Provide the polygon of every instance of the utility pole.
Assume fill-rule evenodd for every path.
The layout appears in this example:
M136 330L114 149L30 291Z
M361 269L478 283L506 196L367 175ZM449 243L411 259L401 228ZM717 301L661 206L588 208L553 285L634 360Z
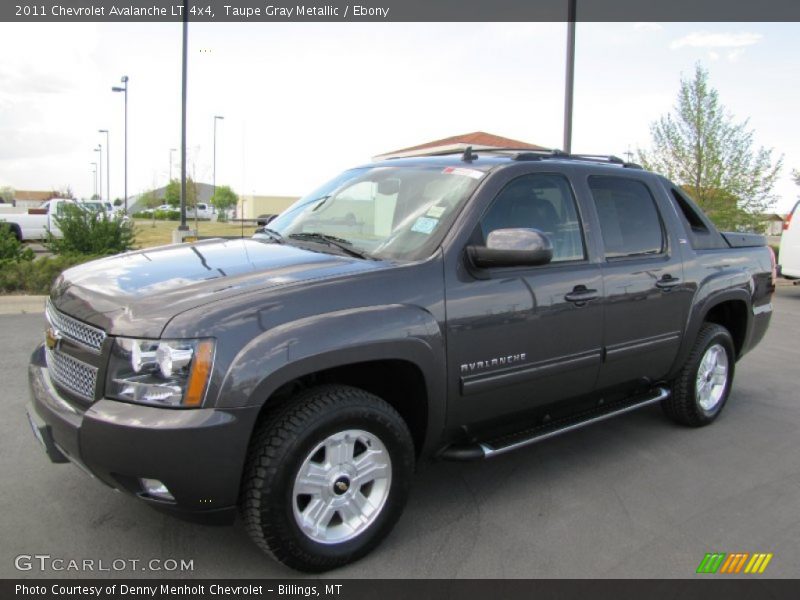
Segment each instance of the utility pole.
M121 78L121 82L125 85L122 87L116 86L112 87L112 92L120 92L124 93L124 213L127 214L128 210L127 176L127 170L128 130L128 83L129 79L127 75L126 75Z
M173 148L170 148L169 153L169 179L168 183L172 183L171 182L173 178L172 175L173 157L173 153L177 150Z
M568 19L567 42L566 69L565 94L564 123L564 128L563 151L571 154L573 99L574 75L575 45L576 9L577 0L568 0Z
M187 104L187 87L188 39L188 11L183 10L182 37L182 87L181 132L181 181L180 204L180 224L178 230L185 233L188 229L186 223L186 134ZM182 241L182 237L179 233L180 241Z
M93 166L93 190L94 188L93 199L97 194L97 164L96 162L92 162L89 164Z
M100 200L102 200L102 145L98 144L94 151L99 152L99 159L98 163L99 167L99 192Z
M109 131L106 129L101 129L97 131L100 133L105 133L106 139L106 178L107 200L111 203L110 186L110 152Z

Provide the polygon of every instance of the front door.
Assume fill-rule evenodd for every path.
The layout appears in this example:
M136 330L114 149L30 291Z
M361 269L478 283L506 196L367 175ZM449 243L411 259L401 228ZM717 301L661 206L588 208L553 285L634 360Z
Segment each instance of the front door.
M477 273L468 267L454 269L446 275L447 349L452 418L457 425L469 425L512 413L528 411L557 400L583 395L593 390L601 363L602 285L600 266L589 261L582 221L570 183L562 174L531 173L510 179L483 213L472 240L484 240L492 230L508 228L535 228L545 233L552 241L554 250L552 263L543 266L484 269Z

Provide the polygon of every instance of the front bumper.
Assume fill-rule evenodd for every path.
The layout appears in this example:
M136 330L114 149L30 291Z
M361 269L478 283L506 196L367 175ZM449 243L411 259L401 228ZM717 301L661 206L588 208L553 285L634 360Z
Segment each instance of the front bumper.
M229 409L172 409L144 406L102 399L85 408L73 404L56 390L48 374L41 345L34 353L29 368L31 399L28 411L31 424L52 462L72 462L111 487L136 496L158 509L189 520L218 524L233 522L249 440L258 412L255 408ZM158 479L166 485L175 499L173 503L148 496L140 484L140 478Z

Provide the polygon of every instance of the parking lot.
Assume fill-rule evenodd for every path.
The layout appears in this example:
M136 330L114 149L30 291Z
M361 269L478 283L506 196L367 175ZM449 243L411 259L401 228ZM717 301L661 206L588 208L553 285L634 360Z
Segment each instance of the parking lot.
M775 313L766 340L738 365L733 393L721 418L709 428L687 429L671 424L655 406L487 462L425 464L419 471L406 512L389 539L366 559L330 575L338 577L445 578L470 577L590 578L691 577L706 552L769 552L775 554L763 577L796 577L800 569L800 402L797 371L800 359L800 287L780 286L774 300ZM0 521L0 577L62 577L95 576L236 578L297 576L265 556L249 541L241 526L217 528L188 524L165 516L94 481L71 465L51 465L30 432L23 410L27 401L26 366L29 354L42 336L42 315L0 315L1 379L0 463L5 481L0 492L4 509ZM45 554L62 559L192 560L192 573L127 570L119 572L18 571L13 563L19 554Z

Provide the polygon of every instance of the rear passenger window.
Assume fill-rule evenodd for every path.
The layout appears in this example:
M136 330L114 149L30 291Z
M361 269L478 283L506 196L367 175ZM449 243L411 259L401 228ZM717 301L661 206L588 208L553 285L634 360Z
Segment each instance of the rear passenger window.
M498 195L481 220L481 228L485 240L492 230L510 228L535 228L548 236L553 246L553 255L552 262L583 260L585 256L582 234L575 201L567 179L561 175L549 174L533 174L520 177L510 182Z
M664 249L664 238L662 225L653 197L645 184L637 180L619 177L591 176L588 181L599 217L606 258L615 258L644 255L661 254Z

